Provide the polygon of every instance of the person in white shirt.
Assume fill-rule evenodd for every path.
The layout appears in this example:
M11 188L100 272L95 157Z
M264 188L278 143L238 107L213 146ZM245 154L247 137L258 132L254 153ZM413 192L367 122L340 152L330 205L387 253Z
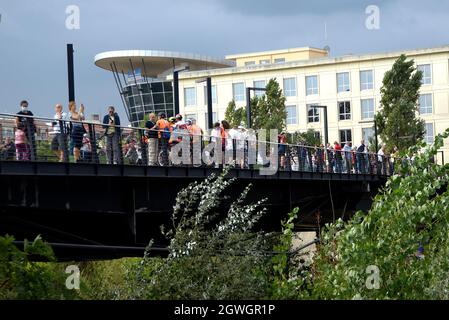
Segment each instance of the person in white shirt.
M53 137L51 144L51 150L55 153L59 160L59 162L64 162L64 154L67 153L66 148L66 144L67 140L66 136L66 125L65 120L67 120L67 114L63 110L63 106L60 104L56 104L55 109L54 121L52 123L52 130L50 133Z
M386 146L384 143L381 148L378 152L378 172L384 174L384 176L387 172L387 170L386 163L387 165L386 152Z

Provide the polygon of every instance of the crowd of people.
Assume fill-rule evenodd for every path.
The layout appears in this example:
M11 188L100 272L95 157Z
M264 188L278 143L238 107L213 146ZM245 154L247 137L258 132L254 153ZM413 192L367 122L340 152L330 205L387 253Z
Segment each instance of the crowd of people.
M71 156L74 162L90 162L95 160L91 139L97 139L95 150L103 152L108 164L123 164L125 159L129 164L167 165L171 164L169 155L173 146L181 142L186 134L190 136L191 148L196 138L201 144L201 150L207 144L220 144L224 155L216 166L232 163L238 168L251 168L248 159L249 144L258 142L255 130L246 129L243 124L232 126L225 120L214 123L210 136L204 134L202 128L198 126L195 119L184 119L181 114L168 118L165 113L150 113L143 129L139 129L137 135L135 130L124 130L120 125L120 118L113 106L108 107L107 114L103 116L102 126L103 131L99 139L90 135L89 123L85 123L85 108L82 103L78 109L75 102L70 102L66 113L61 104L56 104L50 133L51 139L51 149L59 162L69 162ZM333 144L310 146L304 141L289 145L286 131L279 133L277 142L279 169L286 170L333 173L382 174L392 174L399 158L397 147L390 155L384 144L377 153L371 151L363 139L354 148L350 141L342 146L336 140ZM32 112L28 108L28 102L24 100L15 120L16 126L14 140L8 136L0 147L1 158L5 160L29 161L37 160L35 140L36 128ZM256 154L256 163L265 165L263 154Z

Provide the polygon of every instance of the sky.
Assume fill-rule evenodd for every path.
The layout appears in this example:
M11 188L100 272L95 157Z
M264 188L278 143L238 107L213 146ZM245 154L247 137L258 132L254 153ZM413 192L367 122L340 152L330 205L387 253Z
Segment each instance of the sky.
M17 113L21 99L27 99L34 114L45 117L52 115L55 104L60 102L67 106L67 77L66 44L73 43L75 50L75 89L77 102L85 105L87 114L97 113L104 114L108 105L115 105L124 119L125 115L112 73L94 66L94 56L101 52L115 50L138 49L175 51L202 54L220 58L230 54L309 46L322 48L327 45L331 48L330 55L335 58L342 55L396 51L410 49L435 47L449 44L449 1L435 0L275 0L126 0L0 0L0 113ZM72 30L66 29L66 7L75 4L79 9L79 29ZM367 7L375 5L379 10L378 28L367 28L366 21L373 11L366 12Z

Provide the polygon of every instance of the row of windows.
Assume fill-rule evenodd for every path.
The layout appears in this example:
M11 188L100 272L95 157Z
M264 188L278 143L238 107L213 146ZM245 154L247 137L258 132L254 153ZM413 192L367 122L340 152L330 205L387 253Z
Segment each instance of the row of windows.
M259 60L259 64L270 64L271 62L271 60L269 59L262 59L264 60ZM283 63L285 62L285 58L276 58L275 60L274 58L274 63ZM249 66L256 65L256 61L246 61L244 65L247 66Z
M342 147L349 142L352 143L354 142L352 138L352 129L340 129L339 132L339 141ZM424 139L428 144L432 144L434 141L434 128L433 123L425 123L425 134ZM374 128L370 127L371 128L362 128L362 138L368 145L375 141ZM321 136L320 131L316 131L316 135L319 137Z
M362 70L360 73L360 89L361 91L374 89L374 79L373 70ZM336 74L337 88L337 92L339 93L351 91L350 77L350 72L342 72ZM319 84L317 75L305 76L306 92L306 96L319 94ZM285 78L283 80L284 95L287 97L293 97L297 96L297 82L295 77ZM235 101L245 101L245 85L243 82L233 83L233 97ZM417 65L417 69L423 72L422 84L432 84L432 69L430 64ZM185 88L185 96L186 106L196 105L196 91L194 87L189 88ZM266 81L263 80L254 82L254 87L259 88L265 88L266 84ZM213 86L213 100L216 104L217 97L216 86ZM260 91L256 91L256 95L260 96L264 93Z
M361 99L361 120L373 119L375 112L374 99ZM430 114L433 112L432 94L422 94L419 98L419 111L421 115ZM351 120L351 101L342 101L338 103L338 120ZM319 104L307 104L307 117L308 123L320 122L319 112L318 108L313 107ZM297 124L296 110L296 106L291 105L286 107L288 115L287 120L287 124Z

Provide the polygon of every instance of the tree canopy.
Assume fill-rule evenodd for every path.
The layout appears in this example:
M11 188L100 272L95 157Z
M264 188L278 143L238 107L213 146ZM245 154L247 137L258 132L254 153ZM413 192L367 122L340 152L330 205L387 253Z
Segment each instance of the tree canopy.
M419 110L418 102L419 98L419 90L421 86L422 75L422 71L417 71L414 65L414 60L407 60L406 55L401 55L395 62L390 70L385 73L381 90L381 108L375 116L378 128L378 132L383 142L387 145L387 149L391 150L396 146L401 150L405 150L414 145L423 138L425 131L424 121L418 118L417 114Z

